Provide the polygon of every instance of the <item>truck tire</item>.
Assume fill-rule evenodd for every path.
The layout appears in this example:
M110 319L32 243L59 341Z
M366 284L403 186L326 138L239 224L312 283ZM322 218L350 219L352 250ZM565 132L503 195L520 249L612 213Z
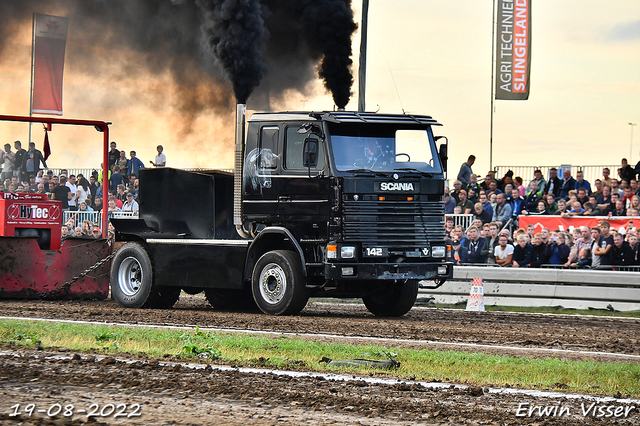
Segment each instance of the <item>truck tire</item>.
M257 308L250 289L242 290L209 288L204 290L206 298L209 303L214 309L227 311L230 310L256 310Z
M181 287L167 286L156 286L154 285L146 304L142 307L157 309L170 309L178 301L181 291Z
M153 291L153 270L150 258L147 252L139 243L133 242L128 242L121 247L117 252L112 262L110 278L111 284L111 296L120 306L130 308L136 308L147 307L155 301L155 295Z
M299 313L306 305L309 298L309 291L306 287L299 256L292 251L280 250L274 250L266 253L260 257L255 266L252 275L252 289L253 297L259 309L265 313L272 315L291 315Z
M418 280L406 280L408 281L386 284L384 290L372 295L363 297L363 301L368 310L376 316L393 317L401 316L407 313L414 305L417 297L419 285Z

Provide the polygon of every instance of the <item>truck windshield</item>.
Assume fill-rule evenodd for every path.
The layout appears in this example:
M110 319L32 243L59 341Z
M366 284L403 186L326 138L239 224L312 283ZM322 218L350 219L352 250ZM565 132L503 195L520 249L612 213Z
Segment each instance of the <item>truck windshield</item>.
M411 170L429 173L441 173L442 170L435 146L430 137L428 130L417 130L399 129L391 132L387 131L376 134L361 135L331 135L331 141L334 160L337 170L342 171L360 170L387 171Z

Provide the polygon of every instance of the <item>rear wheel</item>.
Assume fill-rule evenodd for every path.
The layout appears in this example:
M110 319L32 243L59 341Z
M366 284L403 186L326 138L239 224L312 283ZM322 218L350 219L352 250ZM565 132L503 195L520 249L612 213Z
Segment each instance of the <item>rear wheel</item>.
M128 242L119 249L112 262L110 279L111 283L111 295L121 306L129 308L154 308L167 309L172 307L178 299L181 289L178 287L154 286L153 268L150 257L145 249L141 244L134 242Z
M257 305L263 312L273 315L290 315L299 313L306 305L309 298L309 291L306 286L299 256L292 251L276 250L265 253L257 262L252 273L252 289L253 297Z
M112 298L118 302L121 306L131 308L137 308L144 307L149 303L153 285L153 274L151 262L147 252L140 244L134 242L130 242L123 245L116 254L112 262L110 279L111 283L111 292Z
M371 295L363 297L363 301L368 310L373 314L377 316L382 316L395 317L404 315L412 308L415 303L417 297L419 285L418 280L408 280L404 282L391 282L385 285L383 289Z

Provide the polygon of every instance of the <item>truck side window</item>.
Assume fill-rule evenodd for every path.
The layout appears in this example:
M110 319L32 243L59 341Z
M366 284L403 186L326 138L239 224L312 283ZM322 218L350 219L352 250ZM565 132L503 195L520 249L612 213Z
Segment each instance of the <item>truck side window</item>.
M306 134L301 134L297 132L297 127L288 127L286 132L285 151L285 157L284 161L286 170L308 170L304 165L303 156L304 139L310 135ZM324 147L323 142L321 139L318 148L318 163L315 169L320 170L324 168L325 159L324 154Z
M271 126L269 127L263 127L261 130L261 135L259 145L259 152L258 167L261 169L277 169L279 128Z

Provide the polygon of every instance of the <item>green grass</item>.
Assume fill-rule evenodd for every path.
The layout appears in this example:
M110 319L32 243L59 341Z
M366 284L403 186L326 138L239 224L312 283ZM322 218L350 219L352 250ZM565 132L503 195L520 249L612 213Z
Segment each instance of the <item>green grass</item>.
M437 380L458 383L543 389L560 389L570 392L610 395L618 393L640 398L640 364L581 361L569 361L556 358L533 359L449 351L420 350L372 345L359 345L313 342L290 336L270 337L208 332L137 328L96 325L51 323L16 320L0 320L0 344L31 348L38 343L43 347L63 347L78 351L115 354L127 353L156 358L171 356L186 360L250 366L257 365L278 368L293 368L317 371L354 372L430 381ZM318 362L323 357L338 359L361 358L379 360L392 357L401 363L400 368L391 372L366 368L332 368Z

